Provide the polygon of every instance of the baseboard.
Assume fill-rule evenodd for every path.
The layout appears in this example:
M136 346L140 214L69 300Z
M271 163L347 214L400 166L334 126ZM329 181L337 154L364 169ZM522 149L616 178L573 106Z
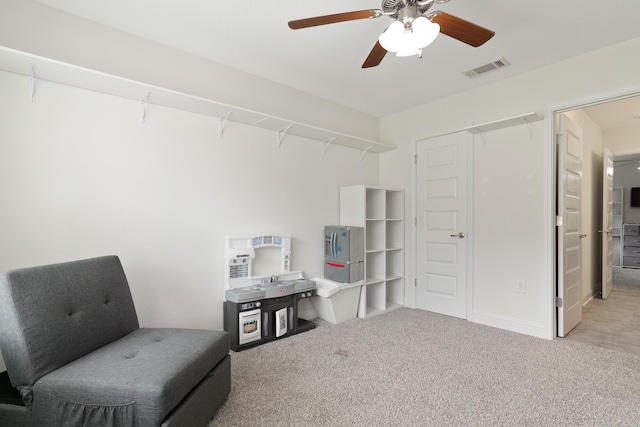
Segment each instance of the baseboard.
M546 336L545 331L544 324L524 321L520 319L513 318L506 316L502 316L491 313L476 311L472 312L472 318L468 319L470 321L476 323L507 330L544 339L550 339Z
M584 301L582 305L583 307L587 305L589 302L593 300L595 296L593 295L590 296Z

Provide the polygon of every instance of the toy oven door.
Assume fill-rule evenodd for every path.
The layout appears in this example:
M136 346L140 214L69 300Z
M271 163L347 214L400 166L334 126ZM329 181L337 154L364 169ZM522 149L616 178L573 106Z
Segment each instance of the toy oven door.
M256 309L251 311L239 312L239 332L238 336L239 344L240 345L256 341L261 339L261 309Z

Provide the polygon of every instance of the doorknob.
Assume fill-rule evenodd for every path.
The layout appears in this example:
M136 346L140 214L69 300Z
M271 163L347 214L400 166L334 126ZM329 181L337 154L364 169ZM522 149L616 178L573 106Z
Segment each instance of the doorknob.
M450 237L457 237L461 239L465 237L465 233L464 232L460 232L456 234L451 234Z
M580 234L579 237L581 239L583 239L587 237L587 234Z

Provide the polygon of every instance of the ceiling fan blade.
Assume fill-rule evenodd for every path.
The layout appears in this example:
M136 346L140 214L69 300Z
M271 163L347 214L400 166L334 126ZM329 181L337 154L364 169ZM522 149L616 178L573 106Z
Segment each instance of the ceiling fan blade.
M382 45L377 41L375 45L368 56L364 62L361 68L370 68L379 65L386 54L387 50L381 46Z
M440 24L440 32L444 34L474 47L478 47L490 40L495 34L495 32L479 26L470 22L446 13L444 12L435 12L433 15L432 22Z
M381 11L373 9L369 10L365 10L341 13L296 20L290 21L288 22L288 26L292 29L299 29L335 23L370 18L375 18L381 16Z

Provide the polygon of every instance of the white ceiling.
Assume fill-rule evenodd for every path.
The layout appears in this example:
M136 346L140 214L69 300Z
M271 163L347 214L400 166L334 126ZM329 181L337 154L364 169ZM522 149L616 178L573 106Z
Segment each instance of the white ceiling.
M375 116L390 114L534 69L592 50L640 36L640 0L624 0L605 2L594 0L452 0L448 3L434 6L431 10L441 10L495 31L497 35L482 47L474 48L441 34L424 52L423 57L398 58L389 53L377 68L360 69L380 33L393 21L387 17L347 22L293 31L286 26L289 20L350 11L381 8L380 0L299 0L225 1L203 0L35 0L40 3L203 57L215 62L280 83ZM496 59L504 56L512 65L470 80L462 71Z
M603 130L630 126L640 126L640 96L634 96L618 100L602 103L584 108L585 113Z

